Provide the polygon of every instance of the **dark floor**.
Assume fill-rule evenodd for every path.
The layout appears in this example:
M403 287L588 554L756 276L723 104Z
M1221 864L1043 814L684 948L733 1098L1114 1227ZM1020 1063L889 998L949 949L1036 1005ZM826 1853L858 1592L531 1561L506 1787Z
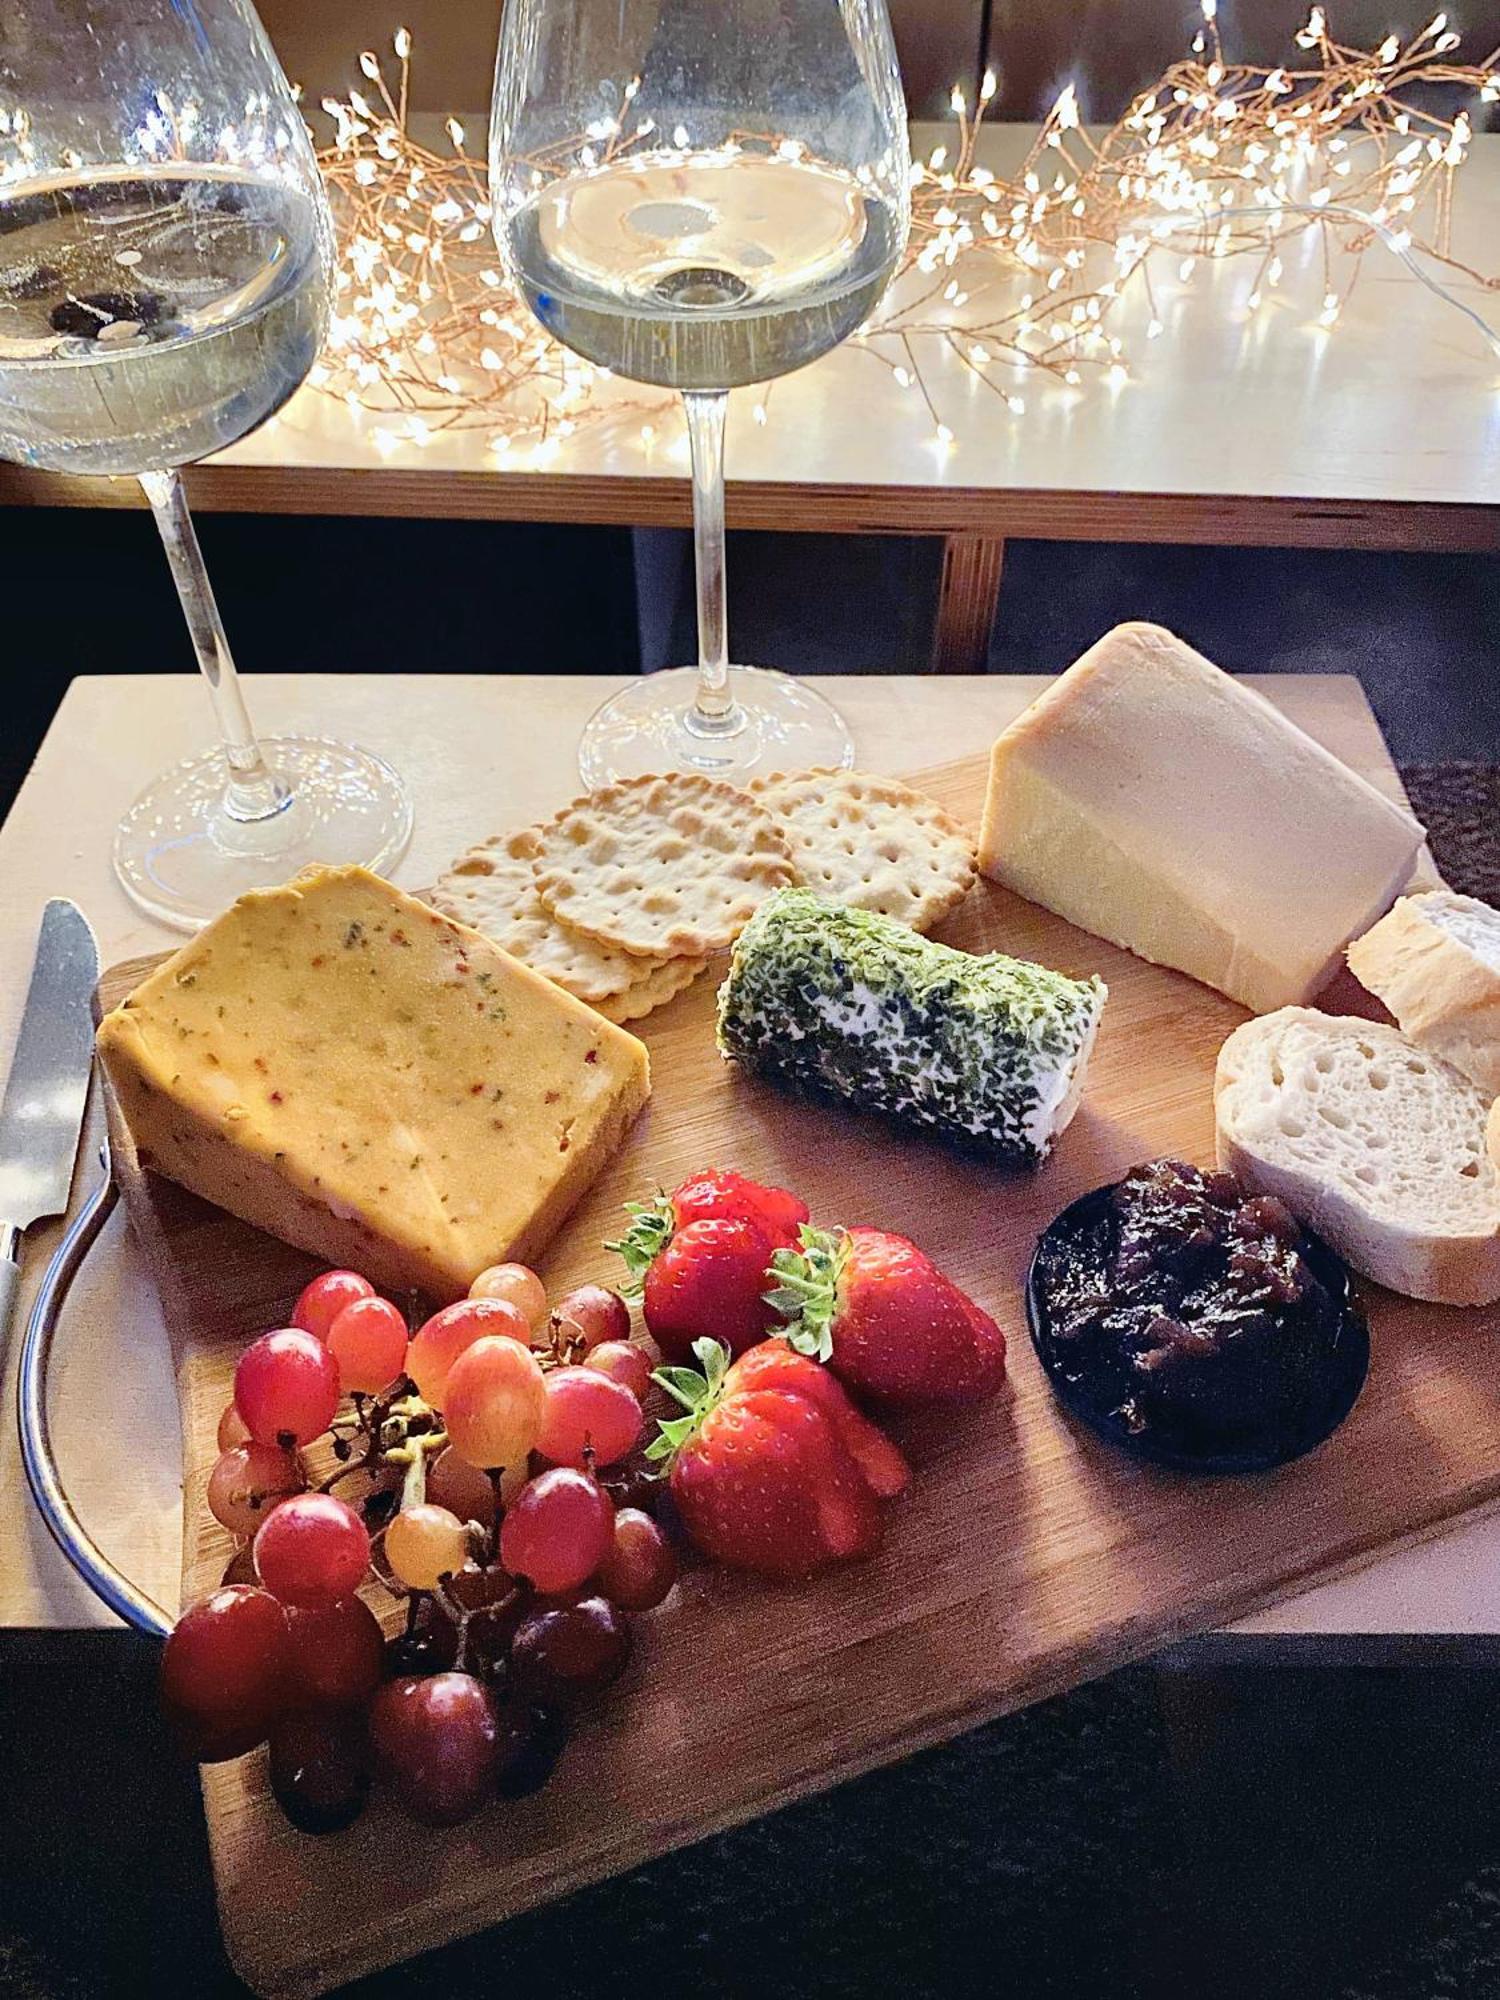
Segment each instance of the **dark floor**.
M659 2000L778 1994L793 2000L990 2000L1493 2000L1500 1991L1500 1767L1495 1672L1434 1655L1350 1668L1319 1651L1249 1666L1230 1642L1208 1641L1054 1701L349 1990L365 2000L539 1992L565 2000L650 1991ZM194 1777L174 1762L152 1710L150 1651L124 1636L100 1635L6 1672L0 1684L0 1759L7 1799L0 1825L0 1991L30 2000L181 1992L211 2000L241 1992L218 1941Z

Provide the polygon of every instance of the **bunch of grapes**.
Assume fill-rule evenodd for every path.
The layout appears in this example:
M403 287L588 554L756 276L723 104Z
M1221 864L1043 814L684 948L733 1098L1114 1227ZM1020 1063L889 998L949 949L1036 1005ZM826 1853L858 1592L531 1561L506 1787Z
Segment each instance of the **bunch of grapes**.
M204 1763L239 1756L268 1742L271 1786L288 1819L309 1833L350 1825L378 1778L417 1821L456 1825L493 1796L521 1797L547 1782L579 1707L621 1677L631 1656L631 1615L660 1605L677 1579L675 1550L654 1513L660 1486L639 1453L653 1359L631 1336L629 1309L614 1291L583 1285L550 1308L539 1277L511 1263L482 1273L467 1298L432 1315L410 1335L406 1316L354 1271L328 1271L303 1291L288 1327L264 1334L241 1355L206 1491L210 1512L241 1544L219 1588L185 1611L164 1647L161 1699L187 1752ZM361 1593L374 1581L407 1606L404 1628L391 1640ZM315 1483L306 1455L327 1439L334 1470Z

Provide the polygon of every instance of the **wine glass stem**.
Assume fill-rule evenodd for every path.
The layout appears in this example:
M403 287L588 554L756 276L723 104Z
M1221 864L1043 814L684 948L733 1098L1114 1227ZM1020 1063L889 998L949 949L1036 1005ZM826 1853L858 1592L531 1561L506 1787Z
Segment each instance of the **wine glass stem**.
M261 821L281 813L290 802L290 791L267 767L254 733L177 469L140 474L140 482L152 509L183 609L196 657L213 701L228 770L223 809L231 819L244 822Z
M687 394L683 396L691 453L695 563L699 649L698 685L693 706L686 716L686 725L694 734L724 736L743 728L744 717L729 694L726 615L724 431L728 398L725 392Z

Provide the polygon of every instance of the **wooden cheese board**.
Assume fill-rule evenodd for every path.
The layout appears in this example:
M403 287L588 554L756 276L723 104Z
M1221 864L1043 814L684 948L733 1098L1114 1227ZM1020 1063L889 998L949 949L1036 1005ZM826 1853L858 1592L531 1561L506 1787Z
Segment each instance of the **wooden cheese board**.
M983 882L941 934L968 949L1004 948L1076 975L1101 972L1111 993L1081 1112L1050 1160L1035 1174L1006 1172L897 1135L876 1120L788 1098L724 1065L714 1048L712 975L645 1022L656 1092L636 1130L542 1260L550 1289L619 1275L601 1241L615 1232L622 1202L713 1163L797 1187L820 1220L875 1223L915 1237L1011 1334L1011 1390L998 1405L893 1425L918 1471L876 1558L789 1589L698 1567L642 1622L630 1676L585 1722L549 1788L445 1835L416 1828L380 1803L346 1833L318 1841L293 1831L274 1806L259 1756L204 1771L204 1796L226 1942L239 1973L262 1995L306 1996L484 1926L1216 1625L1500 1494L1500 1391L1492 1361L1500 1311L1428 1308L1364 1286L1374 1349L1368 1385L1346 1425L1313 1455L1267 1475L1197 1479L1128 1460L1070 1422L1052 1398L1025 1333L1020 1291L1036 1234L1072 1198L1154 1154L1212 1160L1211 1078L1218 1047L1244 1011L1184 977L1152 967ZM202 1502L236 1357L251 1336L281 1321L313 1266L307 1259L135 1167L125 1143L116 1166L134 1225L153 1264L175 1347L185 1454L185 1599L217 1583L230 1549ZM971 825L978 825L987 760L976 756L914 780ZM111 1005L156 961L136 961L107 973L100 998Z

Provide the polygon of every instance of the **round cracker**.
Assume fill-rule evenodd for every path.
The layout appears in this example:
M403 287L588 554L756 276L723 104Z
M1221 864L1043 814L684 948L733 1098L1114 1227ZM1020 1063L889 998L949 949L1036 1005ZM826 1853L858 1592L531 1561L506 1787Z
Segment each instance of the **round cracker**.
M664 960L623 992L596 1003L597 1010L614 1023L621 1025L641 1019L674 998L697 980L710 962L707 958L682 957Z
M771 814L744 791L695 773L628 779L574 801L540 828L535 882L543 904L561 921L599 942L636 955L701 957L731 944L765 896L795 879L787 840Z
M785 832L801 883L836 901L896 918L918 931L929 931L964 900L976 874L973 841L961 824L929 797L900 781L826 767L805 773L769 776L754 782L750 789L775 816Z
M533 862L539 845L536 829L529 828L485 841L462 855L439 880L430 899L435 908L477 930L581 1000L596 1005L621 997L675 961L632 956L603 946L553 917L538 896ZM650 1000L642 1011L660 1002Z

